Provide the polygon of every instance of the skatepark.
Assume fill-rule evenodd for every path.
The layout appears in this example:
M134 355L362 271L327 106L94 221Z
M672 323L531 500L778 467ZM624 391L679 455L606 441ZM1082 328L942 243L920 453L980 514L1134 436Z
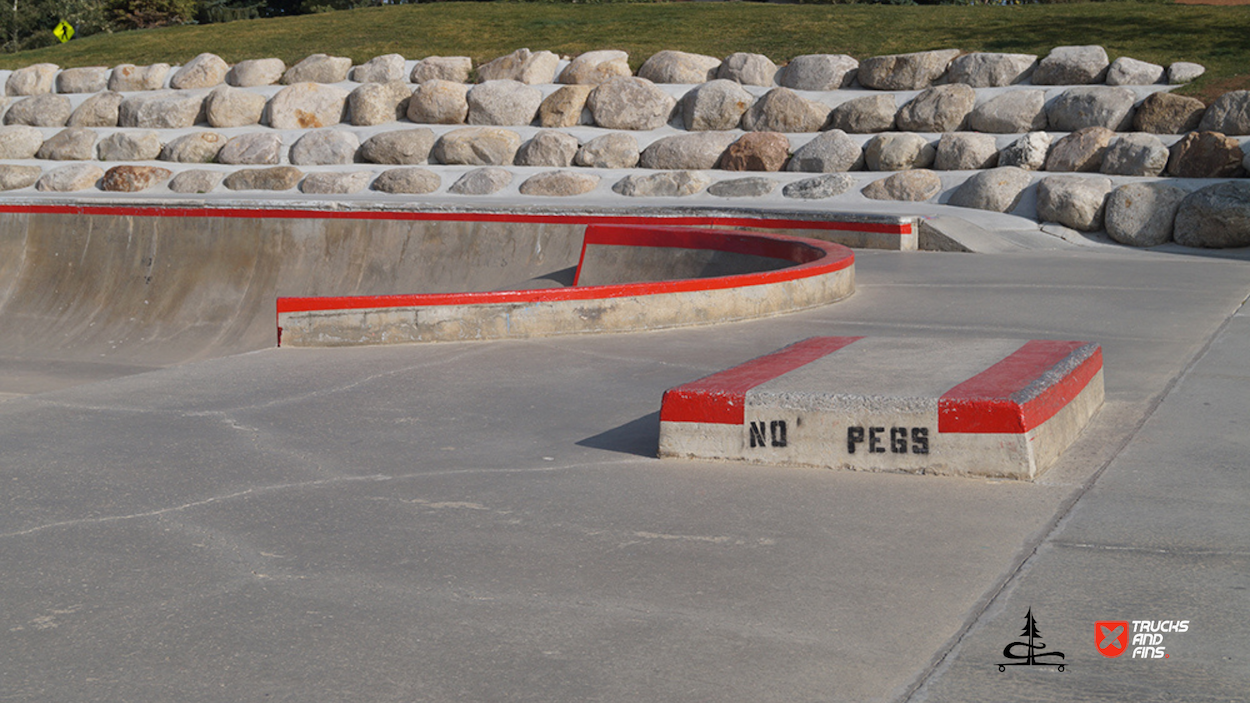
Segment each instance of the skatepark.
M83 189L13 187L0 201L0 445L3 449L4 696L16 700L777 701L1242 700L1250 674L1238 623L1248 614L1245 401L1250 395L1249 249L1125 245L1071 207L1067 223L1049 220L1046 188L1030 179L994 210L954 194L990 167L938 170L942 193L908 201L866 198L873 171L836 172L842 191L794 198L831 172L771 171L768 191L731 199L707 191L737 175L718 168L583 167L596 183L580 194L533 196L522 186L550 165L440 163L420 161L440 184L430 192L311 192L314 174L384 176L373 162L303 164L299 188L232 188L238 164L162 162L150 189L108 191L103 170ZM926 413L958 412L965 385L1037 345L1051 354L1004 393L1028 419L1006 447L1006 430L980 428L959 448ZM1187 630L1161 635L1167 657L1101 654L1096 622L1187 621ZM874 420L839 459L780 450L855 437L846 407L894 418L911 465L875 445ZM1234 177L1106 174L1106 189L1153 182L1195 193ZM1063 669L1006 656L1028 615L1045 653L1063 652ZM507 171L507 184L487 193L453 190L479 166ZM174 190L178 176L198 170L219 174L206 193ZM564 130L581 144L618 128L582 123ZM675 122L635 131L640 143L681 135ZM58 167L31 156L4 163L48 176ZM313 131L269 126L287 146ZM806 343L820 352L765 368ZM686 410L664 409L681 388L691 391ZM155 127L167 145L192 129ZM687 446L668 438L697 424ZM1036 397L1055 407L1029 415ZM512 128L533 141L540 128Z

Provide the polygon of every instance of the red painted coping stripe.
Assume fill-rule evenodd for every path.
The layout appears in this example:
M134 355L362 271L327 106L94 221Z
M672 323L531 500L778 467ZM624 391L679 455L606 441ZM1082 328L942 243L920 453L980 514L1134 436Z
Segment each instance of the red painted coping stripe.
M666 391L662 400L661 421L721 424L740 424L744 423L745 395L751 389L854 343L864 337L814 337L790 345L780 350L726 370Z
M574 286L578 285L588 247L595 245L695 249L728 252L805 263L816 260L824 254L815 248L797 248L790 242L743 232L718 232L718 237L710 239L703 235L704 230L681 227L648 227L644 229L633 226L596 224L588 225L584 234L581 252L574 279Z
M776 257L798 262L797 266L764 272L707 278L548 289L403 295L277 298L277 313L435 306L439 305L512 304L598 299L726 289L762 285L806 278L850 268L855 261L851 249L833 243L774 234L732 232L692 228L681 231L682 246L689 248L710 248L741 246L754 251L771 251L784 255ZM661 236L648 234L655 228L629 228L641 247ZM629 241L623 227L618 241Z
M1102 354L1099 345L1078 341L1035 341L1028 342L1015 352L986 370L951 389L939 399L939 432L960 433L1025 433L1049 420L1081 392L1102 368Z
M134 206L57 205L0 205L0 213L107 215L111 216L170 217L263 218L434 221L472 221L513 223L582 224L590 221L622 225L674 225L728 227L752 227L772 229L804 229L838 231L855 231L902 235L911 234L914 228L908 223L858 222L715 216L635 216L580 214L532 214L472 212L416 212L369 210L354 211L348 210Z

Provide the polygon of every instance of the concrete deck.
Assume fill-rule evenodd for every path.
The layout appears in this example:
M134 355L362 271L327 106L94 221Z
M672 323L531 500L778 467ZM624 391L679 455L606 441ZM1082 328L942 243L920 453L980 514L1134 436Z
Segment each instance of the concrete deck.
M598 337L336 349L263 349L149 371L107 354L0 360L0 425L0 559L6 574L0 589L0 679L5 700L714 701L1241 700L1250 686L1242 623L1250 617L1250 491L1246 478L1250 320L1240 309L1250 290L1250 265L1233 257L1089 246L996 254L857 251L858 293L835 306L750 323ZM813 335L976 337L1091 340L1103 346L1107 403L1060 463L1034 482L655 460L662 391ZM1094 648L1094 620L1189 619L1189 632L1168 637L1166 660L1106 659ZM996 667L1031 607L1048 648L1065 652L1067 667Z

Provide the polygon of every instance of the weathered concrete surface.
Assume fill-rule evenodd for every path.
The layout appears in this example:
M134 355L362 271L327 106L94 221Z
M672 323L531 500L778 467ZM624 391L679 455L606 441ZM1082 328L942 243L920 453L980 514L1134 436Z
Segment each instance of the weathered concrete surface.
M1250 291L1250 264L1223 256L1196 256L1165 250L1077 249L1004 255L858 252L856 296L836 306L744 324L605 337L325 350L271 349L141 374L144 344L124 342L117 353L69 318L45 335L49 319L16 316L11 291L0 305L0 391L18 395L112 375L113 380L11 399L0 406L6 490L0 494L4 694L11 700L294 698L299 700L786 701L891 701L927 682L915 700L1238 700L1247 676L1240 624L1247 619L1244 447L1247 322L1239 316L1150 417L1153 405ZM813 334L1092 339L1104 345L1108 404L1062 462L1036 483L655 460L657 412L662 391ZM1167 663L1103 659L1093 650L1094 619L1190 618L1190 637L1171 644ZM995 670L1002 648L1018 636L1029 605L1049 646L1069 653L1069 670ZM266 347L271 342L216 328L186 347L204 355ZM19 259L2 256L0 281L13 282ZM108 304L91 298L78 315Z

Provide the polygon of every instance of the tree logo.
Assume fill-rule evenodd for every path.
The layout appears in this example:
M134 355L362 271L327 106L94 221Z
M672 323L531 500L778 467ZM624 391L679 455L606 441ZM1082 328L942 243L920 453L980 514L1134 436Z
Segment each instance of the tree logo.
M1064 671L1066 665L1062 662L1044 661L1050 657L1056 657L1060 660L1064 659L1064 653L1056 651L1042 652L1047 646L1041 642L1041 636L1030 608L1026 615L1026 623L1021 635L1028 641L1016 641L1009 644L1003 649L1003 656L1014 661L1003 662L998 665L999 672L1005 671L1006 666L1014 665L1035 666L1057 666L1059 671ZM1024 647L1023 653L1015 652L1018 647Z

